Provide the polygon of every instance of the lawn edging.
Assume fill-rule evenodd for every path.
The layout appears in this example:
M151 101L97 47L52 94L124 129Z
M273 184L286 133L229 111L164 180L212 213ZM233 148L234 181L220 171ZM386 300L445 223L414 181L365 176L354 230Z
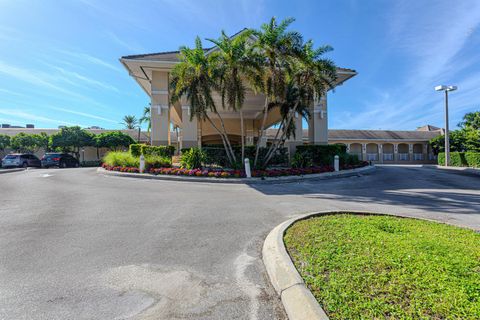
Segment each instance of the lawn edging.
M437 169L454 172L459 172L470 173L476 175L480 175L480 168L466 167L460 167L450 166L446 167L441 165L435 165L434 167Z
M266 237L262 250L262 259L268 274L270 280L275 290L280 297L285 310L290 320L329 320L329 318L316 299L306 285L296 268L290 256L287 251L284 241L284 236L288 228L297 222L319 216L341 214L345 213L361 215L367 215L388 216L420 220L450 225L477 231L476 229L466 226L460 226L432 219L413 217L408 215L373 212L362 210L329 210L325 211L320 211L304 214L286 221L275 227Z
M295 182L314 179L327 179L339 177L346 177L369 173L373 172L375 170L375 166L367 166L359 168L334 172L328 172L298 176L264 177L266 178L225 178L203 177L194 177L170 175L156 175L144 173L131 173L115 171L108 171L101 167L97 169L97 173L106 175L133 178L148 179L172 181L195 182L223 183L240 184L261 184Z

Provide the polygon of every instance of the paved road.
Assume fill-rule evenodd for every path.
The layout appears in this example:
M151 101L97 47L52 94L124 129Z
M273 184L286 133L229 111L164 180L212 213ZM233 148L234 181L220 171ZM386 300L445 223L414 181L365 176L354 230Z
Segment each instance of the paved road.
M480 178L423 168L382 167L371 175L313 182L253 186L140 180L99 175L94 169L34 170L0 175L0 319L271 319L285 319L282 307L268 281L261 259L261 248L264 238L272 228L289 217L317 210L365 210L424 217L480 229Z

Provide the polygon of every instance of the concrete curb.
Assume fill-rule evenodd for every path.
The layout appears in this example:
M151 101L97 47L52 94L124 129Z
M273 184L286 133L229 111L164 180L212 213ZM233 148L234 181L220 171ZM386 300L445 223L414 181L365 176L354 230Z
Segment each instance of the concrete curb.
M12 169L0 169L0 174L12 173L15 172L24 171L27 169L23 168L16 168Z
M351 210L333 211L329 210L305 214L298 217L287 220L276 227L269 233L265 240L262 251L262 258L271 282L274 288L279 295L290 320L330 320L325 312L307 287L293 263L286 249L283 239L286 230L293 224L299 221L319 216L326 215L346 213L364 215L368 215L389 216L427 221L438 223L451 224L431 219L419 218L401 214L380 213L362 210ZM476 230L465 226L456 226L464 228Z
M433 168L441 170L455 172L470 173L476 175L480 175L480 168L461 167L448 167L437 165L435 165L430 168Z
M364 211L345 210L343 211L323 211L305 214L298 217L287 220L276 227L269 233L265 240L262 251L262 258L271 282L274 288L279 295L290 320L328 320L328 317L306 285L300 275L293 263L286 249L283 238L286 231L291 225L301 220L308 219L317 216L344 213L348 213L374 215L384 215L389 216L389 214ZM393 215L395 216L402 217L401 215Z
M375 170L375 166L368 166L360 168L335 172L329 172L316 174L312 174L300 176L290 176L263 178L223 178L201 177L196 177L161 175L144 174L113 171L108 171L103 168L98 168L96 173L112 176L146 179L189 182L200 182L232 184L260 184L281 183L298 182L308 180L319 180L344 177L355 176L361 174L367 174L372 172Z

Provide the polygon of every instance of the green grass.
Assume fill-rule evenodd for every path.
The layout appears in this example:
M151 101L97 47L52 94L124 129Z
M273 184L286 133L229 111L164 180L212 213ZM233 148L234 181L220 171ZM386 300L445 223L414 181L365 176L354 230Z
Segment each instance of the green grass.
M418 220L392 217L344 214L317 217L297 222L287 230L284 238L287 249L301 275L314 295L331 319L480 319L480 234L473 231L443 224Z

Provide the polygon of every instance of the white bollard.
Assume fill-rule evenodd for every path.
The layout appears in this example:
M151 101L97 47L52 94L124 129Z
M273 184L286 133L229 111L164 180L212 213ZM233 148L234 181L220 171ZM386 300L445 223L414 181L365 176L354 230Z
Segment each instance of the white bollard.
M245 167L245 173L247 178L251 178L251 174L250 163L248 158L246 158L244 159Z
M339 171L339 157L340 156L336 155L334 157L334 169L336 172Z
M139 169L141 173L143 173L145 169L145 158L143 154L141 154L140 159L140 165Z

